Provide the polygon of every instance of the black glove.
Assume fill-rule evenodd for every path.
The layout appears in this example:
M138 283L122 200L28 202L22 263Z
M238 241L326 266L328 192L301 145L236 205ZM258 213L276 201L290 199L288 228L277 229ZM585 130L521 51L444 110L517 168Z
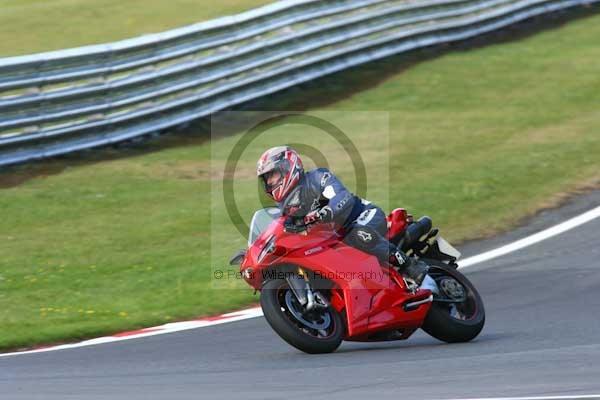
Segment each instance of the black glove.
M304 231L307 229L306 226L301 218L291 217L287 217L284 223L284 228L285 232L294 233L299 233Z
M328 222L332 220L332 211L330 207L326 206L319 209L309 212L304 218L304 222L306 226L319 221Z

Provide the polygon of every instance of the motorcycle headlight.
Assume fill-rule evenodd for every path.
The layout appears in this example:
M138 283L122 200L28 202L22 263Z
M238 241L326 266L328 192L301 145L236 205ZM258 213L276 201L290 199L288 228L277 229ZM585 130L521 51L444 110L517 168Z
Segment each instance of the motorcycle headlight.
M243 269L242 274L243 278L247 280L251 280L252 278L253 273L253 269L252 268L248 268L244 270Z

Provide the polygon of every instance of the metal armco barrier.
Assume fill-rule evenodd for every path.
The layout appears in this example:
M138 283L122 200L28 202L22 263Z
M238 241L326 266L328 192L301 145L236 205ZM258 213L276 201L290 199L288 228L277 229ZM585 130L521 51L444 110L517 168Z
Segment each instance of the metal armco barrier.
M161 33L104 45L97 45L46 53L0 59L0 166L38 159L122 141L173 127L247 101L350 67L417 48L469 38L536 16L575 6L591 4L600 0L329 0L287 0L247 12Z

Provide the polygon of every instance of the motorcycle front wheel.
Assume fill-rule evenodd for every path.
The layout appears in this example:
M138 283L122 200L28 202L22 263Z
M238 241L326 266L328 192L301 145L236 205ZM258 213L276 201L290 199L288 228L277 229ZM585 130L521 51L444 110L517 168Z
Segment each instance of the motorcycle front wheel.
M450 266L441 263L440 265L431 265L429 274L437 283L440 293L434 296L433 302L422 327L425 332L438 339L449 343L466 342L475 338L482 331L485 321L485 312L483 302L478 292L472 283L461 273Z
M341 316L337 311L329 307L308 312L298 301L285 279L274 279L265 283L261 291L260 302L266 320L279 336L292 346L304 352L312 354L327 353L335 351L342 342L344 330Z

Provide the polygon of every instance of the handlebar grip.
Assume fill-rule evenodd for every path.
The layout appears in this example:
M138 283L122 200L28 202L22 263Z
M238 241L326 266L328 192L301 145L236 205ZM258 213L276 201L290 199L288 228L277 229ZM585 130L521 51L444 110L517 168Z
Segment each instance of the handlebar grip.
M284 225L284 229L286 232L293 233L300 233L305 231L308 229L308 225L304 223L302 219L296 219L296 223L293 218L290 218L285 221Z

